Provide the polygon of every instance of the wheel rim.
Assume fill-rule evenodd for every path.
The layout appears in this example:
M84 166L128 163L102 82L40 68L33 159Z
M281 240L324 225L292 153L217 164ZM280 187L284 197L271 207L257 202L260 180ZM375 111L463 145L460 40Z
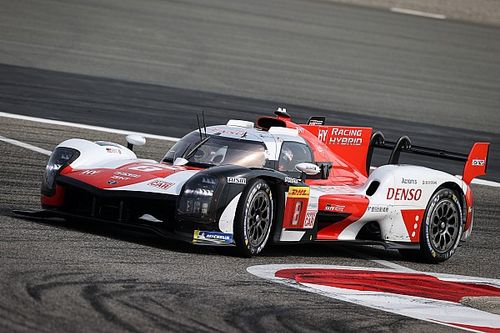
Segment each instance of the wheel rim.
M455 203L447 199L438 203L432 213L430 223L430 235L432 247L439 253L446 253L454 247L460 227L459 222L460 224L459 213Z
M252 246L259 246L266 239L268 230L270 226L271 218L271 204L269 196L263 191L259 191L253 198L249 206L248 221L248 237L249 241Z

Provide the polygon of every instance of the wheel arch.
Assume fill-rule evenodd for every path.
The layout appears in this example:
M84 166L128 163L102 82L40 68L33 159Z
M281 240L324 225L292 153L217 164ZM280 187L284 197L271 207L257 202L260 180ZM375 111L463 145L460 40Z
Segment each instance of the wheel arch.
M72 162L70 166L75 169L79 169L89 167L93 167L102 163L110 161L121 160L138 159L135 153L127 148L118 144L110 142L100 141L93 142L88 140L73 138L64 141L55 147L71 148L79 151L80 156Z
M274 203L273 208L273 222L271 226L271 230L270 239L273 243L278 243L280 238L283 222L283 214L280 214L280 212L284 212L285 206L285 194L287 186L284 181L279 178L268 175L259 175L253 179L261 179L267 182L271 189Z
M462 212L462 224L464 224L465 226L466 221L466 217L467 207L465 194L462 188L457 183L451 182L446 182L442 184L433 192L431 198L433 197L435 193L444 188L446 188L454 191L458 194L459 198L459 202L461 206Z
M273 229L276 209L275 201L273 197L275 194L272 184L274 183L271 176L271 183L268 177L262 177L261 175L257 175L250 178L241 192L241 196L238 201L235 214L235 218L233 220L233 236L240 253L241 254L246 257L250 257L259 253L269 242L273 240ZM265 184L271 192L270 204L272 205L271 215L272 214L271 224L269 228L269 233L261 245L255 251L248 239L246 234L245 219L245 207L247 200L251 198L250 194L255 185L259 181Z
M432 263L439 263L448 260L455 252L460 243L465 227L465 213L464 209L465 199L463 192L460 186L454 182L445 182L438 186L432 195L430 200L427 205L424 217L422 220L420 244L420 253L419 255L424 261ZM440 252L432 245L431 238L428 234L429 230L428 224L430 223L428 214L434 210L433 205L442 203L442 198L437 197L435 196L444 190L451 191L453 193L444 194L453 200L459 207L461 211L462 219L456 239L453 246L444 252Z

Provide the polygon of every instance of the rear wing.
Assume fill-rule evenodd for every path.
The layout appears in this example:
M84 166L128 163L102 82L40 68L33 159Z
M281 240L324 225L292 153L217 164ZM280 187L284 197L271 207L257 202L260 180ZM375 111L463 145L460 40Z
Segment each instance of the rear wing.
M444 150L412 145L408 136L400 137L396 142L386 141L382 133L378 131L372 135L367 155L366 164L366 172L369 174L374 148L379 148L391 150L391 154L389 158L388 164L398 164L401 152L427 156L436 158L465 162L462 177L463 181L468 185L475 178L486 174L487 170L489 150L490 143L486 142L476 142L473 146L468 154L452 152Z

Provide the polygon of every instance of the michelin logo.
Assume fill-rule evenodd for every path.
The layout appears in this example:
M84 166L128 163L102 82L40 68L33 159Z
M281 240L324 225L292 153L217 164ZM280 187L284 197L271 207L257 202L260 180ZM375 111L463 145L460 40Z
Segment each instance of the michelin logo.
M233 236L232 234L212 231L207 231L195 230L193 236L193 243L209 243L219 245L227 245L234 244Z

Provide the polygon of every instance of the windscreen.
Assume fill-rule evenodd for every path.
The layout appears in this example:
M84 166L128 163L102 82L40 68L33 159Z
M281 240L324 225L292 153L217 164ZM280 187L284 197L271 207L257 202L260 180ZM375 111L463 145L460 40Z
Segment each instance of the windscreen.
M194 132L189 134L175 144L167 153L163 161L172 163L177 157L184 157L192 164L213 166L231 164L247 167L263 167L265 163L265 147L263 143L252 141L222 137L214 135L201 139L198 133Z

